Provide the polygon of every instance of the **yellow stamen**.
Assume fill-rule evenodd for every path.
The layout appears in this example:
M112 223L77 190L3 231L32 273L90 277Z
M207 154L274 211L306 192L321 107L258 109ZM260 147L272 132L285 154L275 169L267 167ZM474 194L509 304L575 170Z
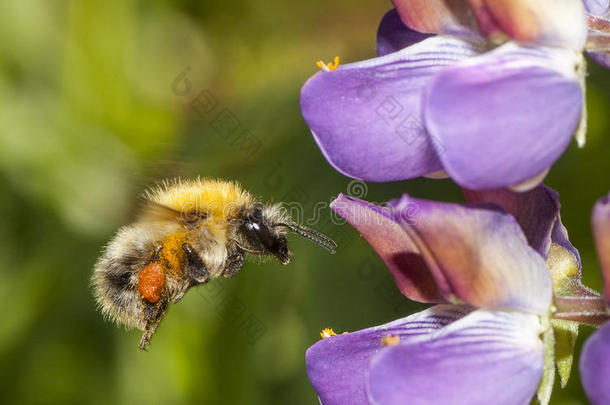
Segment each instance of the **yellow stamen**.
M334 70L339 66L340 60L338 56L336 56L333 61L326 64L322 61L321 60L316 62L316 66L320 69L324 71L330 71Z
M399 336L393 336L389 334L384 336L381 339L381 345L384 347L396 345L398 344L400 340Z
M332 328L324 328L320 334L320 336L324 339L332 336L336 336L336 334L333 330Z
M332 64L330 63L328 63L327 67L331 70L332 70L336 69L339 65L340 60L339 57L339 56L335 56L335 57Z

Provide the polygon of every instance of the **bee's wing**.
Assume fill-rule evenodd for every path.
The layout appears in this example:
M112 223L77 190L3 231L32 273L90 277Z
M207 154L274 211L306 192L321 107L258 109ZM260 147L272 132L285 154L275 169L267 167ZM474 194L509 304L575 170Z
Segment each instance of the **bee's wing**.
M175 221L184 222L185 218L183 213L179 211L153 201L144 201L144 208L141 212L139 219L142 220L170 221Z
M176 221L188 227L192 226L201 220L207 218L208 213L195 211L185 212L180 211L166 206L153 201L145 201L145 209L141 211L143 212L139 219L141 220L154 221Z

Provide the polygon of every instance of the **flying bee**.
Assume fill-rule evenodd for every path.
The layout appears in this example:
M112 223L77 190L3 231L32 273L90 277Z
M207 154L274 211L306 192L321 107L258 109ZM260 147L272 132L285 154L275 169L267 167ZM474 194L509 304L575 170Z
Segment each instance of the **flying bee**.
M281 208L280 204L266 205L259 202L233 182L208 179L186 180L177 179L145 192L143 210L135 222L121 228L107 246L95 265L92 277L96 300L104 315L119 323L142 330L143 334L139 344L140 349L145 349L164 315L170 302L177 303L190 288L218 277L231 278L243 267L245 254L274 257L284 265L289 263L291 254L287 244L287 234L291 232L311 240L333 253L337 245L333 240L319 232L293 222Z

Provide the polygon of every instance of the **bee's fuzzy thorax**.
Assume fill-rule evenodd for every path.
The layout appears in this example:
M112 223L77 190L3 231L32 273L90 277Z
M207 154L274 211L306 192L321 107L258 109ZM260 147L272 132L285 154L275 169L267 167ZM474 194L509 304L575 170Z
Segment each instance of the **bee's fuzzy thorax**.
M195 212L207 213L217 221L225 221L234 216L241 209L252 204L254 200L252 196L244 190L235 182L207 178L190 180L178 178L170 181L165 181L158 186L146 192L143 197L149 201L167 207L184 214Z

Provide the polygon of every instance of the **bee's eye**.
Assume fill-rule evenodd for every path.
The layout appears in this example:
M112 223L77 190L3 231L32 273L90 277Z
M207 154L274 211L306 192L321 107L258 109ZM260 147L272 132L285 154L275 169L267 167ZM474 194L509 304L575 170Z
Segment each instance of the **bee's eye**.
M287 264L290 260L290 252L287 246L286 237L273 231L265 220L263 216L262 210L257 208L250 213L246 218L242 228L243 232L251 245L252 249L258 251L259 254L270 254L275 256L283 264Z
M262 211L259 209L255 209L248 217L245 224L245 228L247 233L251 237L253 237L259 241L263 246L269 250L273 249L277 243L268 226L264 223L263 218Z

